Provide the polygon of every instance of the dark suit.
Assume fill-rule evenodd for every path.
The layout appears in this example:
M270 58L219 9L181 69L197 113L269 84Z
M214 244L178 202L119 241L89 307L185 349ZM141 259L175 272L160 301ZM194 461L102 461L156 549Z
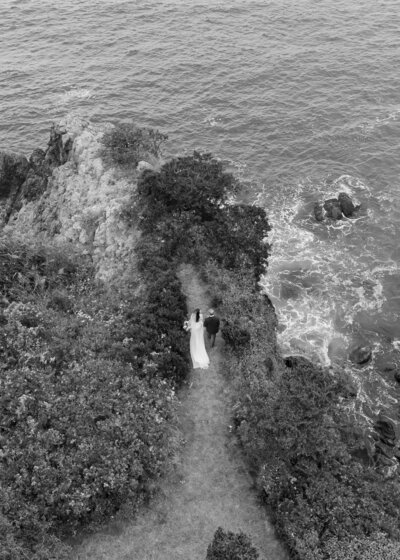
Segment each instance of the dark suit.
M208 338L211 342L211 347L214 347L216 335L217 334L219 330L220 322L219 318L214 316L209 316L211 317L207 317L204 321L204 326L206 329Z

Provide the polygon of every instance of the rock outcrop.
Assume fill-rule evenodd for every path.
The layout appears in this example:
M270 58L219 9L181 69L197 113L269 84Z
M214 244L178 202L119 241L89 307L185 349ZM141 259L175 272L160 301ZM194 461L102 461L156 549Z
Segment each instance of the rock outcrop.
M13 213L19 211L25 199L29 201L39 198L46 190L50 178L54 169L66 163L72 146L72 140L65 129L57 125L53 124L50 131L50 137L46 151L35 148L28 161L24 156L12 154L0 154L0 198L6 199L3 208L3 222L7 223Z
M348 218L354 217L355 212L360 209L360 206L355 206L349 195L343 192L338 194L338 198L331 198L326 200L322 203L317 201L314 205L314 216L317 221L322 222L326 217L334 220L340 220L344 216Z
M353 215L356 210L356 208L351 199L346 193L341 192L338 196L338 199L341 211L344 215L345 216L349 218L353 216Z
M4 201L1 218L3 218L7 211L8 201L15 199L27 177L30 166L26 157L20 154L9 153L5 152L0 152L0 199Z
M325 209L326 213L325 217L336 219L334 220L342 219L343 215L342 214L340 203L338 199L336 199L332 198L325 201L323 207Z
M20 188L18 200L9 201L8 222L4 227L4 233L23 237L33 237L40 242L56 244L61 247L65 244L74 244L92 259L99 278L106 281L129 274L133 259L133 250L138 233L134 225L121 217L131 202L136 185L135 176L129 178L113 168L106 168L100 156L103 147L100 141L106 127L96 127L79 119L70 118L60 125L52 127L47 150L35 150L26 164L26 174Z

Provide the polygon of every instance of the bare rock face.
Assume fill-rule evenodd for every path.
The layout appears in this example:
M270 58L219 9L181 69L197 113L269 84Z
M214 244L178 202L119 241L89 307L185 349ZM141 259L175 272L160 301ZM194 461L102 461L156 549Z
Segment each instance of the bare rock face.
M0 152L0 198L4 199L12 196L21 186L25 181L29 168L29 162L23 155L4 152Z
M50 131L50 137L44 159L47 165L51 168L59 167L67 162L70 151L71 151L73 142L71 137L67 135L67 130L61 126L53 124Z
M338 194L338 200L342 213L347 217L352 217L356 209L356 208L351 199L346 193L342 192Z
M314 205L314 216L317 221L322 222L326 218L337 220L343 219L343 216L350 218L360 209L360 206L355 206L349 195L343 192L340 192L337 198L326 199L323 203L317 201Z
M129 223L122 216L129 205L136 186L135 172L128 177L117 170L105 166L101 158L103 146L101 140L106 128L69 116L61 125L52 129L47 150L36 150L31 154L29 171L21 196L4 228L5 233L22 237L33 236L39 241L60 246L73 244L90 257L96 269L98 278L107 281L128 276L134 266L134 249L139 234L135 224Z
M146 161L143 160L138 162L136 169L139 173L141 173L146 170L152 170L154 169L153 165Z
M321 222L324 220L325 214L324 210L323 205L319 203L315 203L314 206L314 215L316 219L316 220Z
M340 204L338 200L333 198L325 201L323 206L326 211L326 215L328 218L332 218L336 220L341 219L342 219L342 212Z
M50 131L50 138L46 150L35 149L28 160L24 156L13 154L0 154L0 198L4 198L3 211L3 221L7 224L12 215L20 210L25 201L32 201L37 199L45 192L54 169L65 164L68 160L73 141L65 129L57 125L53 124Z

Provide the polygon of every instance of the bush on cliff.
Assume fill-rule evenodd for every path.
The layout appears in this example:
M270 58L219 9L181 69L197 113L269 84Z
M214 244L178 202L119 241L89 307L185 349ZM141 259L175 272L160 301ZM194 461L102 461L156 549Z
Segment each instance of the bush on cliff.
M238 184L233 175L224 171L222 163L214 158L209 154L194 152L192 156L175 158L164 164L159 172L147 171L142 174L138 184L138 191L140 195L146 202L146 208L143 214L144 222L143 226L144 230L151 228L153 223L162 217L181 219L182 214L188 213L191 219L206 222L213 220L229 197L237 192Z
M110 159L112 164L122 166L131 166L136 167L138 162L149 157L158 157L160 154L161 147L168 137L159 131L148 128L141 128L136 126L132 123L119 123L104 134L102 138L102 144L105 146L101 156L106 160Z

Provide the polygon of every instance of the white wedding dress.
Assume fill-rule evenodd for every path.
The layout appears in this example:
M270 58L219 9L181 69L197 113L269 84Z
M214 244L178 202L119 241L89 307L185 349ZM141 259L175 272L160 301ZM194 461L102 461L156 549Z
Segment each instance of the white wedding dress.
M198 368L207 369L209 365L210 361L207 353L205 347L204 338L203 317L201 314L198 322L196 322L194 313L190 319L189 326L191 334L190 339L190 351L191 357L193 364L193 368Z

